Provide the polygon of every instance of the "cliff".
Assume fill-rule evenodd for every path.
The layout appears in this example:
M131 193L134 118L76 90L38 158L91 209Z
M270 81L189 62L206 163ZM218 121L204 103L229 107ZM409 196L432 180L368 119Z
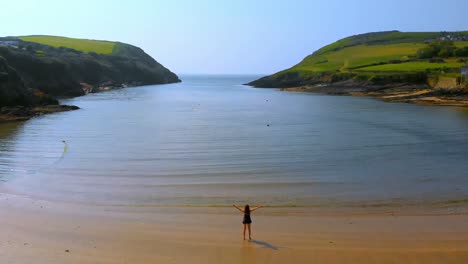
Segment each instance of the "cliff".
M177 76L139 48L131 45L118 42L78 39L50 36L28 36L24 37L10 37L0 38L0 121L23 120L34 116L54 112L79 109L74 106L58 106L58 101L53 97L70 97L83 95L87 93L129 86L172 83L181 81Z
M0 122L7 121L25 120L34 116L40 115L48 113L66 111L80 109L75 106L59 105L57 100L37 90L26 88L19 74L11 67L8 64L4 58L0 56Z
M178 77L155 60L138 47L118 42L113 42L77 39L48 36L31 36L27 37L9 37L0 39L0 54L6 61L11 68L15 69L27 88L32 88L52 96L77 96L82 95L89 91L89 87L98 87L105 83L111 83L115 85L143 85L172 83L180 81Z

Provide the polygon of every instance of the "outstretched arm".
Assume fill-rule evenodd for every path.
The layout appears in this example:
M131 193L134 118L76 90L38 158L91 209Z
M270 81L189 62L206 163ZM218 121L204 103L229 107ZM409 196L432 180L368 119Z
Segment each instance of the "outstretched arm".
M263 206L258 206L256 207L251 209L250 211L252 212L260 208L265 207Z
M244 210L242 210L242 209L235 205L233 205L235 208L242 212L244 212Z

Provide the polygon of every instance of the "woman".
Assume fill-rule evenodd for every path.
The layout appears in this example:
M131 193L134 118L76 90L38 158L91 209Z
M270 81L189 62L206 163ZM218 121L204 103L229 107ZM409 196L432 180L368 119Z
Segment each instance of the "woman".
M248 227L249 236L249 240L251 240L251 225L252 221L250 215L253 212L258 209L264 207L262 206L258 206L254 208L250 209L250 207L247 203L243 209L235 205L232 205L236 208L243 213L244 213L243 224L243 239L245 240L246 227L247 229Z

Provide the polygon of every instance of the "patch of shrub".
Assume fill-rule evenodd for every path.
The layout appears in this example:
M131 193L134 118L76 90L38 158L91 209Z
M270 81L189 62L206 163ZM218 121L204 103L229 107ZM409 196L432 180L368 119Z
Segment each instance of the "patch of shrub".
M35 53L36 51L36 55L42 57L46 56L46 55L45 51L41 50L36 50Z
M462 48L458 48L454 51L454 55L458 57L468 57L468 47L464 47Z
M446 58L455 56L458 57L468 57L468 47L464 47L458 48L455 45L453 41L447 40L442 41L436 41L432 43L428 44L428 46L418 50L416 56L420 59L429 59L437 57Z

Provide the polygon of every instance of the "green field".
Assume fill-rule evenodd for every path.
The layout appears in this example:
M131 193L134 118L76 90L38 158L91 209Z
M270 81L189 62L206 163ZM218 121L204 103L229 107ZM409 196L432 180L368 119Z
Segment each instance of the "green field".
M389 64L379 65L367 67L356 69L357 71L378 72L421 72L426 70L445 69L452 69L461 68L465 63L459 63L455 62L449 63L440 63L418 62L407 62L409 63L393 64Z
M415 83L420 84L426 82L429 77L434 78L438 76L449 76L461 77L461 69L468 61L468 53L466 49L468 45L468 31L448 32L410 32L387 31L383 32L373 32L347 37L323 47L314 52L292 67L248 83L256 87L294 87L308 85L361 82L366 84Z
M24 36L18 38L24 41L42 44L47 45L58 48L61 47L68 48L76 50L83 52L94 52L100 54L112 54L116 43L114 42L103 41L82 39L68 38L64 37L48 36Z
M429 63L429 61L415 61L417 51L427 46L426 41L431 41L447 34L442 32L417 32L409 33L392 31L388 32L371 33L348 37L324 47L315 52L296 65L286 70L277 73L273 76L280 76L286 73L299 73L304 76L315 76L322 73L353 73L371 72L377 74L380 72L384 73L393 72L423 72L427 70L448 69L454 69L462 67L464 63L458 62L458 58L451 58L445 59L446 63ZM455 41L455 46L459 48L464 47L468 47L468 41ZM468 35L468 32L458 32L454 34L464 35Z
M456 41L458 42L454 42L455 46L459 48L466 47L468 47L468 41Z
M380 32L363 34L349 37L339 40L318 50L313 55L317 55L338 50L343 48L365 44L372 45L386 44L409 43L423 43L427 39L433 39L437 38L441 36L441 32L408 32L389 31L385 32Z
M414 55L418 49L424 47L424 44L401 43L403 44L377 45L361 45L345 48L334 52L330 52L320 55L311 55L305 58L303 61L287 71L294 71L296 70L304 72L308 71L315 72L338 71L347 72L357 68L369 66L387 62L393 60L400 60L404 61L409 59L409 57Z

